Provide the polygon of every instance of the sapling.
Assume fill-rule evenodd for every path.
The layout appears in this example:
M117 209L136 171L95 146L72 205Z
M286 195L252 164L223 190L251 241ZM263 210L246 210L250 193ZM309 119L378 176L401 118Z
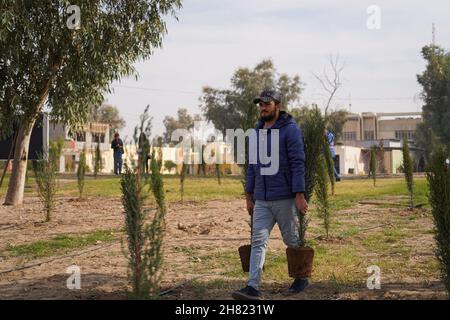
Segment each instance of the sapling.
M450 168L448 162L449 152L445 148L438 146L433 152L430 166L427 171L427 178L429 186L429 199L435 227L435 233L434 237L437 245L436 256L439 262L442 280L450 298Z
M85 184L85 175L87 167L86 162L86 151L87 150L83 149L80 154L78 167L77 172L77 181L80 199L82 198Z
M317 170L317 183L315 189L315 197L317 205L317 209L319 217L323 219L324 226L326 233L326 237L329 238L330 216L330 206L328 194L329 190L329 178L327 165L325 155L321 155L318 160L319 164Z
M122 201L125 213L125 229L127 237L127 241L129 266L129 277L132 288L131 297L138 299L154 298L158 297L159 285L161 277L160 270L162 266L162 243L163 241L166 209L162 176L160 162L156 157L156 152L153 148L150 167L151 171L150 176L143 174L142 169L146 157L138 157L138 162L133 169L125 164L125 172L121 179ZM157 205L156 210L152 210L145 205L148 198L150 188ZM143 122L152 121L145 117ZM147 107L144 116L149 111ZM150 216L150 222L145 223ZM137 137L134 143L138 143Z
M402 153L403 155L403 169L409 195L410 202L409 204L411 209L415 208L414 207L413 196L413 189L414 185L413 176L413 165L411 157L409 150L408 142L405 138L403 141Z
M58 188L57 180L58 162L61 155L64 143L64 140L60 139L56 141L51 141L48 153L41 154L39 159L33 162L33 168L37 185L38 194L44 204L45 216L45 222L51 221L51 213L55 206L55 196Z

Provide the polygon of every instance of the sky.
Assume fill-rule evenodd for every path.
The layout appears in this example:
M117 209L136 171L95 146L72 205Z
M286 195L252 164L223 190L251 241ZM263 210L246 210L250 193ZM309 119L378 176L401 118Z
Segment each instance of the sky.
M140 76L137 81L133 78L126 78L112 84L114 92L107 96L107 102L117 106L127 125L120 135L130 137L141 113L149 105L153 119L153 135L164 133L163 119L166 115L175 116L179 107L187 108L191 114L200 114L199 101L203 85L221 89L229 88L231 75L239 67L253 67L264 59L271 58L279 72L293 76L299 74L304 87L299 104L314 103L324 105L324 91L313 73L319 74L328 67L330 55L338 56L344 67L342 74L342 85L332 106L337 109L343 108L352 112L419 112L423 103L420 99L421 88L417 81L417 74L422 73L426 65L421 55L421 47L432 43L432 25L435 24L435 43L450 50L450 2L446 0L415 1L407 0L386 1L344 0L184 0L182 9L177 13L178 21L170 16L166 18L168 33L164 38L162 48L156 50L150 60L134 64ZM368 7L377 6L379 14Z

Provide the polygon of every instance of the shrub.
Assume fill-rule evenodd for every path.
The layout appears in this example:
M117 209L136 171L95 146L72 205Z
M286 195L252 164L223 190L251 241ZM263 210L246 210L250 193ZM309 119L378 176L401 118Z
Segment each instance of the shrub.
M87 169L86 160L86 151L84 148L80 154L79 162L77 172L77 181L79 193L79 197L82 199L85 182L85 174Z
M442 147L437 147L434 152L431 161L427 174L427 178L429 186L429 201L432 209L432 213L435 227L435 239L437 246L436 256L440 263L441 277L450 296L450 170L449 165L445 163L449 156L449 152Z
M403 170L404 174L410 199L410 206L411 210L414 206L413 201L413 188L414 184L413 177L413 164L409 150L408 142L405 138L403 141L402 154L403 152Z

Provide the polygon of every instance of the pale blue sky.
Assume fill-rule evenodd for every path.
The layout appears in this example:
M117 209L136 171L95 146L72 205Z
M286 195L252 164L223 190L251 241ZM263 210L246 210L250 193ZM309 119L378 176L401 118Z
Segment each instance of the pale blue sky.
M450 2L443 0L418 1L306 0L185 0L177 21L168 17L168 33L164 39L163 48L157 50L151 60L135 65L140 75L138 82L130 78L114 84L115 92L107 97L108 101L118 107L128 124L121 134L130 136L141 112L150 104L154 121L154 134L161 134L164 128L162 122L165 115L175 116L178 108L185 107L192 113L200 113L198 100L203 86L207 85L219 88L227 88L233 71L239 67L252 67L265 58L272 58L279 72L300 76L306 86L300 102L323 104L322 90L317 80L312 76L312 72L319 73L327 64L330 53L339 55L345 63L343 74L343 86L333 107L348 108L350 96L352 105L351 111L358 112L368 111L383 112L421 111L421 102L419 96L421 89L416 80L416 75L423 71L425 64L420 54L421 47L431 42L432 22L436 24L436 43L450 49ZM370 30L365 26L369 16L366 10L371 5L378 5L381 10L381 30Z

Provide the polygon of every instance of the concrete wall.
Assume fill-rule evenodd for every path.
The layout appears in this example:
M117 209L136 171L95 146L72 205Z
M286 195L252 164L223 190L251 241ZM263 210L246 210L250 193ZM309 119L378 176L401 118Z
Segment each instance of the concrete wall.
M334 147L338 156L339 154L339 168L341 174L349 174L349 169L353 169L354 174L360 175L361 174L365 174L364 167L364 162L362 157L361 148L349 146L338 145Z

